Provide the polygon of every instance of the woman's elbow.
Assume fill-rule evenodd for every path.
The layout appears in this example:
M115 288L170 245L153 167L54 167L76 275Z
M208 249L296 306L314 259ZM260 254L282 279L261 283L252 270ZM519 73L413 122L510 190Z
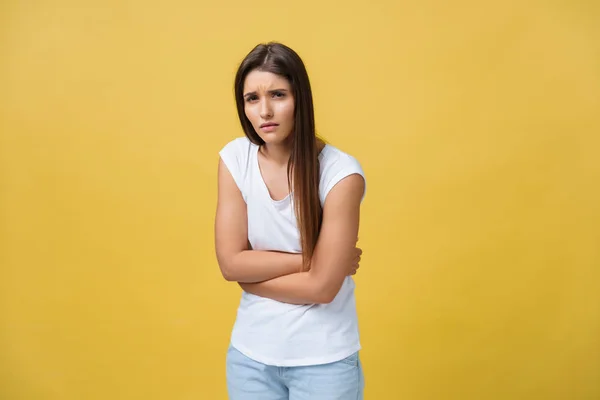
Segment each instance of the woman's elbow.
M221 259L217 259L218 263L221 273L221 274L226 281L237 281L236 277L232 263L230 260Z
M234 278L233 274L230 273L224 270L221 270L222 274L223 277L225 281L232 282L236 281L238 280Z
M219 265L222 277L227 281L234 281L233 276L233 274L223 265Z
M238 260L238 254L229 256L218 259L218 264L222 275L225 280L231 282L246 282L248 278L247 274L244 273L244 268L240 264Z
M328 304L333 302L337 296L341 288L342 283L334 282L324 282L320 285L317 285L318 289L314 294L314 300L316 304Z
M320 293L315 296L314 301L315 304L328 304L332 302L335 298L335 296L333 296L329 293L325 292L324 293Z

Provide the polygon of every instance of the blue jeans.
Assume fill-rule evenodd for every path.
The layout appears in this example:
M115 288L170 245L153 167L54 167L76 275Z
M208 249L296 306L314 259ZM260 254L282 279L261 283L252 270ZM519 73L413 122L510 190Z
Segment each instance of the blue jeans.
M227 355L226 370L228 392L230 400L363 400L364 377L358 352L340 361L322 365L291 367L279 367L266 365L255 361L247 357L230 345Z

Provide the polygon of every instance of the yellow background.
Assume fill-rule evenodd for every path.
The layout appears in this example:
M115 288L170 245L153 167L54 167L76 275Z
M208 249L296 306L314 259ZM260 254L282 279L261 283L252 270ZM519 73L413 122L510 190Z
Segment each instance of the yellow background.
M232 86L237 63L256 43L277 39L296 49L306 62L314 88L318 130L328 141L359 158L368 176L368 194L363 207L360 244L365 253L357 281L367 400L394 399L426 400L600 399L600 3L592 1L491 2L426 0L357 2L189 1L12 1L0 4L0 398L8 400L225 399L224 357L240 291L220 277L213 250L217 152L228 141L242 134L235 114Z

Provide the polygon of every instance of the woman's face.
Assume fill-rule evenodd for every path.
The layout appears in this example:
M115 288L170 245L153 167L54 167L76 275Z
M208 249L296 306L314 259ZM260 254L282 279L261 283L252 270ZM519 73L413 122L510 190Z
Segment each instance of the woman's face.
M243 90L245 109L245 114L257 133L266 143L281 144L289 137L292 132L294 124L294 110L295 104L291 86L287 79L274 73L256 70L252 70L246 77Z

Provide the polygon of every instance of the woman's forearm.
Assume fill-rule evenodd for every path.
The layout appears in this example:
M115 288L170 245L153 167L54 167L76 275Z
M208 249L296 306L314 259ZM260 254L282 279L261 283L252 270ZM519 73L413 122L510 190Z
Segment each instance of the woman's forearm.
M248 250L244 250L230 257L226 264L221 266L225 280L243 283L261 282L280 277L300 271L302 266L302 255L298 254L270 251Z
M244 291L259 296L290 304L317 304L328 303L333 300L322 287L319 278L309 271L295 273L262 282L254 283L239 283Z

